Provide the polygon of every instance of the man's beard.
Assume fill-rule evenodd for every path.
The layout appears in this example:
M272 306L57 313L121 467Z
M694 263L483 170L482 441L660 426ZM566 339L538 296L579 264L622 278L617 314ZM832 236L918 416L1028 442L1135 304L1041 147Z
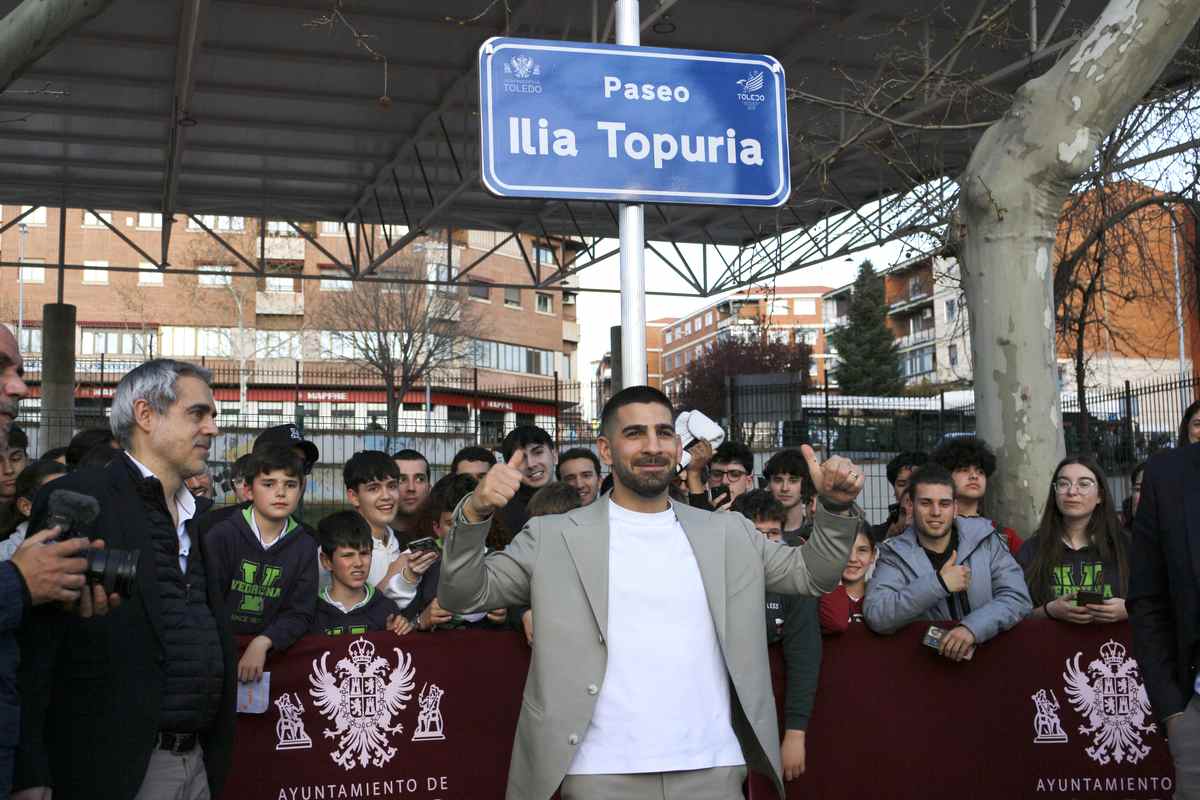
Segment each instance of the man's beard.
M647 465L652 464L666 466L659 475L639 475L633 468L633 464L627 465L619 460L613 460L613 471L621 484L643 498L653 498L661 496L668 488L674 477L671 459L645 459L638 461L638 465Z

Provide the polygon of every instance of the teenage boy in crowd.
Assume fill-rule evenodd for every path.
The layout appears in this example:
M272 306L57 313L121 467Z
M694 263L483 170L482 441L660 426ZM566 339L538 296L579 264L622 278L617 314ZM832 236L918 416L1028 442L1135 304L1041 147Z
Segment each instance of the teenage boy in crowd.
M414 627L420 631L430 631L440 628L476 628L495 629L503 626L507 618L507 609L502 608L490 611L457 616L442 608L437 598L437 593L440 571L440 562L432 565L421 582L417 595L404 611L405 616L414 621ZM445 536L453 524L453 511L461 500L475 489L477 481L469 475L447 475L433 485L424 511L439 553Z
M418 512L429 494L430 488L430 468L428 462L422 454L412 449L402 449L392 456L398 471L398 493L396 511L391 527L405 539L411 538L415 530Z
M545 430L535 425L519 425L507 434L502 443L502 453L505 463L509 462L519 449L524 453L523 473L520 487L514 497L500 513L500 517L506 530L516 532L522 529L529 517L526 507L528 501L537 490L553 480L556 455L551 437Z
M847 631L851 624L861 624L865 622L863 607L868 581L868 574L877 554L877 544L870 536L868 527L864 522L858 531L839 585L831 592L821 596L818 603L818 611L822 635L842 634Z
M798 448L789 448L776 452L764 466L764 476L768 482L768 488L774 499L780 503L787 512L783 530L783 542L797 546L807 540L812 523L810 505L815 503L815 492L808 474L807 462Z
M489 449L478 446L468 446L459 450L452 459L450 470L451 475L466 474L470 475L478 481L485 475L496 462L495 454Z
M372 558L373 544L370 526L360 514L352 511L339 511L325 517L317 524L321 567L331 575L330 584L321 591L316 604L315 617L310 633L317 635L358 635L372 631L389 630L403 636L412 630L411 623L401 613L395 601L375 589L368 580Z
M803 774L806 767L806 731L814 700L819 676L822 647L818 619L817 598L768 592L765 596L767 636L768 644L782 642L785 665L784 737L781 744L781 757L784 780L791 781ZM768 490L754 490L741 496L734 502L733 510L742 513L768 541L779 542L784 541L784 527L787 523L788 511ZM807 463L803 469L807 475Z
M601 475L600 462L598 457L590 448L577 447L566 450L559 457L556 471L557 479L570 485L578 492L581 506L586 506L595 501L599 494Z
M0 537L4 537L0 543L0 561L9 560L24 541L26 536L35 493L43 485L67 473L65 465L56 461L45 461L39 460L28 465L18 476L15 487L16 497L11 530L0 529Z
M1022 570L989 520L957 516L955 480L948 471L933 462L918 470L911 479L910 490L913 523L903 534L880 543L876 568L867 589L864 610L868 626L877 633L890 634L917 620L955 620L956 626L942 637L937 652L955 662L970 658L976 646L1017 624L1033 610Z
M713 455L710 470L710 478L720 478L720 484L728 487L730 496L734 500L755 488L754 459L749 447L742 443L726 441L719 446Z
M1012 528L1005 527L984 515L983 503L989 478L996 468L996 459L990 448L982 440L972 437L956 437L943 442L930 455L930 460L939 464L952 474L957 488L959 517L984 519L996 529L1005 540L1014 557L1024 543Z
M909 451L900 453L888 462L886 469L887 478L893 489L895 502L889 506L889 513L886 520L869 528L871 538L876 542L901 534L910 524L910 509L907 505L907 492L913 472L928 462L929 458L926 453L918 451Z
M254 636L238 662L238 680L248 682L260 679L268 651L283 652L312 628L316 605L317 581L316 542L307 528L292 517L300 501L304 461L290 446L276 444L265 446L252 455L247 471L251 500L249 507L213 525L208 534L209 551L229 611L232 630L237 635Z
M399 484L400 472L396 462L382 451L359 451L345 463L343 474L347 500L370 526L373 544L368 583L405 608L415 596L422 577L436 559L437 553L411 554L404 550L393 526L399 502ZM322 587L328 584L328 571L322 570Z

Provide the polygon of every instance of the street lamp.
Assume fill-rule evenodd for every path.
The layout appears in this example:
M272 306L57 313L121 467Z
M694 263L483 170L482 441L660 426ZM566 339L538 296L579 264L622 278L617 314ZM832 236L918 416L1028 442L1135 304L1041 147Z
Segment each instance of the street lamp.
M22 350L23 344L22 333L23 329L24 295L23 277L24 271L23 263L26 238L28 231L27 223L21 222L18 227L19 231L18 276L18 291L19 289L17 332L18 351Z

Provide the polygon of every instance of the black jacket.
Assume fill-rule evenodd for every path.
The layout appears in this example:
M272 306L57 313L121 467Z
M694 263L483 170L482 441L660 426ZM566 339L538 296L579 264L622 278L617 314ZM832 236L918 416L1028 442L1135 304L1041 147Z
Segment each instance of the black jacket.
M784 714L785 730L806 730L815 698L822 655L822 644L818 614L817 598L767 592L766 597L767 644L782 642L786 673Z
M11 561L0 562L0 771L11 762L11 756L16 747L19 736L20 703L17 688L17 675L19 655L16 633L23 617L31 606L31 598L21 573ZM0 773L0 797L7 797L10 775Z
M101 506L100 516L86 533L106 541L106 547L140 551L135 594L106 616L85 621L50 604L31 611L22 630L22 661L19 673L23 707L14 789L51 785L56 799L89 798L128 800L138 792L160 729L165 667L163 652L163 613L155 571L155 551L136 487L136 474L124 457L102 468L85 469L63 477L44 488L35 499L32 528L39 529L51 490L68 489L96 497ZM214 569L207 571L206 595L217 624L224 666L221 701L214 720L200 736L212 795L217 795L230 765L235 727L236 654ZM192 524L192 558L208 559L206 538Z
M1161 719L1183 711L1192 696L1200 637L1200 443L1158 454L1150 460L1143 474L1141 499L1134 522L1129 595L1126 602L1132 628L1134 652L1156 715Z
M310 633L314 635L336 636L341 635L360 635L368 632L387 630L387 618L400 613L399 606L382 592L367 586L370 596L365 604L347 613L321 597L316 601L315 620Z

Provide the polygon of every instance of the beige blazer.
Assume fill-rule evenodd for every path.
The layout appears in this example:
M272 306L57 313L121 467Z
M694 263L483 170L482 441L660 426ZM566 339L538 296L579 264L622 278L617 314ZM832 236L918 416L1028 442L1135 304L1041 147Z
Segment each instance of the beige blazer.
M602 497L592 504L565 514L532 518L504 551L484 555L484 543L490 523L470 524L456 508L454 525L445 538L438 596L442 607L460 614L525 604L535 609L535 635L508 779L507 800L547 800L557 790L588 727L606 672L608 623L609 551L608 498ZM836 588L853 542L859 519L818 509L810 542L798 548L770 542L739 514L704 511L671 503L695 554L731 686L732 725L750 767L773 778L780 796L784 796L776 711L769 669L763 610L765 592L818 595Z

